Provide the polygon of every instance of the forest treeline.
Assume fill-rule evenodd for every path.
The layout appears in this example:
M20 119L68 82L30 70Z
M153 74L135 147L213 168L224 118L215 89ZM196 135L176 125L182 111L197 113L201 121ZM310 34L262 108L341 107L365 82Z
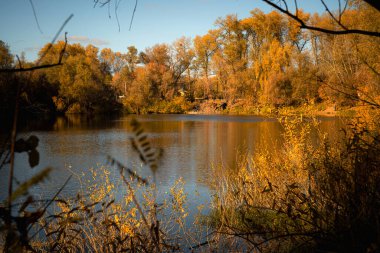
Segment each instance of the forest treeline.
M108 48L100 50L92 45L68 44L63 57L63 66L34 71L22 96L22 105L39 111L43 110L63 112L96 112L118 110L123 106L128 111L133 113L162 112L184 112L199 108L200 101L211 99L220 99L226 103L224 108L240 110L263 107L299 106L322 103L326 105L338 107L351 107L364 104L376 106L380 104L380 38L352 34L336 36L309 30L301 30L298 23L289 17L274 11L267 14L255 8L249 17L240 20L236 15L229 15L216 21L215 27L206 34L197 36L193 39L182 37L170 44L158 44L139 52L135 46L127 46L127 52L114 52ZM380 31L380 13L368 5L355 1L341 17L342 22L348 28L375 31ZM22 74L7 75L1 75L0 97L2 109L10 106L15 93L15 82L24 82ZM327 13L322 15L306 13L299 9L298 15L309 24L334 30L338 25ZM46 53L41 63L47 64L55 62L65 44L62 40L50 47L48 43L39 52L40 57ZM10 53L7 45L2 42L0 67L4 68L33 65L22 60L16 61Z

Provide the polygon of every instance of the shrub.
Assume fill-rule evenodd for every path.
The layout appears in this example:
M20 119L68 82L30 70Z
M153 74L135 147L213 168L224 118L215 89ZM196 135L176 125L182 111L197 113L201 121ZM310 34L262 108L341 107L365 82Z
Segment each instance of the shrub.
M310 130L316 123L302 123L298 120L291 121L284 119L284 136L285 142L281 150L276 151L266 147L251 157L245 156L241 161L240 171L231 175L222 175L217 179L216 196L213 202L214 208L211 217L217 230L222 234L244 239L244 247L254 250L274 252L303 252L307 251L330 252L374 252L380 248L380 156L380 145L379 130L366 122L358 120L344 131L345 139L339 143L331 144L325 134L318 131L318 143L313 143Z

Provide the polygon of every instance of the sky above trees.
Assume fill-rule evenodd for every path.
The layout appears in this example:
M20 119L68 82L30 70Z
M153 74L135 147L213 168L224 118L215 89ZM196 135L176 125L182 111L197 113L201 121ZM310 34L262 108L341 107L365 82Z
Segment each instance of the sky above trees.
M251 10L258 8L266 12L272 11L270 7L260 0L140 0L136 12L131 31L128 31L135 1L121 0L117 13L120 24L120 33L117 22L113 2L110 7L111 18L108 17L108 7L94 8L93 0L79 1L69 0L65 1L51 0L34 0L33 2L40 27L40 31L34 17L33 10L29 1L14 0L16 1L1 1L0 6L0 39L9 45L12 53L20 55L24 51L27 60L35 60L38 52L43 46L52 39L64 21L72 13L74 17L63 30L68 32L68 43L80 43L84 45L91 44L100 48L108 47L115 51L126 52L128 46L135 45L140 51L157 43L169 43L182 36L194 38L196 35L203 34L214 27L215 20L219 17L223 17L229 14L235 14L240 18L248 17ZM308 11L322 11L319 1L305 1L301 7ZM332 5L332 0L328 1Z

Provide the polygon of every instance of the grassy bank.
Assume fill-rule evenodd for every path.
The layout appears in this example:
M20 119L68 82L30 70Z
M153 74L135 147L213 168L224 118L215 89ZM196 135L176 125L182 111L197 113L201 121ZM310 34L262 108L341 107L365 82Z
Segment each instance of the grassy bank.
M319 117L353 117L359 114L364 110L368 110L366 106L350 107L337 107L333 105L325 103L317 104L307 104L296 106L284 106L278 107L267 105L254 105L241 101L230 103L225 100L220 99L199 101L189 102L182 98L178 98L172 101L159 101L152 103L152 105L145 107L133 108L129 105L125 103L124 110L125 112L133 114L213 114L249 115L253 115L271 117Z

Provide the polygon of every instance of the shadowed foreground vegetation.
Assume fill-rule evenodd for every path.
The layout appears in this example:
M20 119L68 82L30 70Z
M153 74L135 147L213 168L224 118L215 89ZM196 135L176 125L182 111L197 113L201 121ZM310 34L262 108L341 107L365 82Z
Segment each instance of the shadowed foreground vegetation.
M83 189L74 196L63 195L62 191L72 177L67 179L52 197L44 196L38 197L31 193L33 187L47 179L52 169L48 168L42 170L26 181L18 184L8 197L2 200L0 207L0 249L5 252L146 252L179 251L190 247L198 241L200 231L189 231L185 222L188 215L186 207L186 198L183 181L180 177L166 193L158 193L156 188L155 175L162 154L161 150L152 148L149 140L138 122L132 120L131 129L134 134L130 141L132 146L146 168L151 170L153 177L149 179L142 178L132 170L113 158L108 156L108 166L90 170L91 174L90 181L83 183L89 187ZM38 139L35 135L26 140L22 139L17 140L15 151L28 153L30 167L34 167L39 164L38 145ZM0 156L2 160L1 169L7 169L8 150L4 149ZM78 176L77 180L82 183L82 177Z
M132 121L133 138L131 142L138 155L152 172L153 178L148 180L141 177L112 157L108 158L109 166L93 170L89 189L84 189L75 196L61 195L62 188L49 200L40 199L28 193L35 184L41 183L48 176L50 169L43 170L28 181L19 185L11 195L13 213L9 217L8 200L3 200L1 207L1 244L5 252L24 251L49 252L53 251L84 252L143 252L226 251L250 252L256 250L260 252L378 252L380 245L380 169L379 110L372 110L349 122L343 130L344 138L332 143L326 134L320 131L318 120L280 119L284 127L284 145L279 149L273 151L272 144L267 142L253 155L241 154L240 165L234 172L216 165L212 184L213 198L209 215L196 217L194 224L188 225L187 199L184 190L184 183L180 178L167 193L157 193L154 177L155 171L160 169L158 161L161 151L152 149L139 123ZM30 166L39 162L33 158L39 141L32 138L17 143L17 152L28 152Z
M269 145L252 156L243 156L239 170L226 175L225 170L216 170L220 175L215 183L215 198L213 202L214 207L210 217L214 228L227 240L239 250L266 252L380 252L380 158L379 111L372 111L377 115L369 115L372 120L366 121L362 118L353 120L344 130L345 139L337 143L330 143L324 133L318 131L318 143L312 143L310 128L319 126L317 122L302 123L298 120L284 119L284 146L279 150L272 150Z

